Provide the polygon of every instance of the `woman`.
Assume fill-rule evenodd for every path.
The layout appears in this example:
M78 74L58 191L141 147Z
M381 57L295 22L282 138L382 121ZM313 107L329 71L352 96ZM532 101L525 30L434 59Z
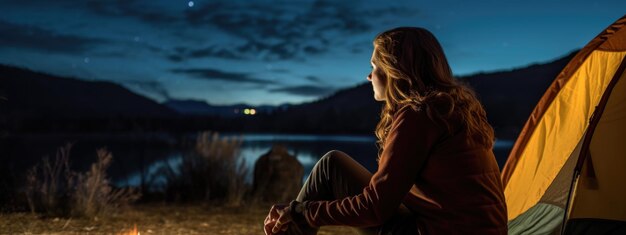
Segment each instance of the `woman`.
M274 205L266 219L264 227L266 234L316 234L319 227L327 225L341 225L354 227L360 234L507 234L506 207L497 164L492 151L494 139L493 130L487 121L485 112L473 92L453 78L451 70L440 45L434 36L426 29L403 27L381 33L373 40L374 48L371 60L372 70L367 79L372 83L375 99L385 103L375 132L379 149L378 169L373 175L347 155L338 151L331 151L321 158L312 171L296 199L288 205Z

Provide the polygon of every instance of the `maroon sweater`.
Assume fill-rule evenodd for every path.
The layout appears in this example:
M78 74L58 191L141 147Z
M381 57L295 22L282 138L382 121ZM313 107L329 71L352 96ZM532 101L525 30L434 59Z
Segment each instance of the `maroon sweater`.
M415 215L419 229L424 234L507 234L507 215L503 189L499 176L499 170L492 151L481 146L469 145L466 140L467 136L464 131L457 131L450 135L428 118L424 110L416 111L410 108L404 108L394 115L391 128L387 138L377 171L373 176L368 186L364 188L362 193L354 196L331 201L307 201L304 215L309 224L316 227L327 225L344 225L356 227L369 227L383 224L397 211L401 203L408 207Z

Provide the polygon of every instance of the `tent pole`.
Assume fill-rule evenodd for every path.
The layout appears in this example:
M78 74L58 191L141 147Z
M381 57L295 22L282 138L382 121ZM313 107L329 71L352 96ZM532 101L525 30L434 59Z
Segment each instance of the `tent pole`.
M584 135L583 144L580 151L574 171L573 180L570 189L563 219L561 235L565 233L566 225L573 202L575 196L575 192L582 168L583 165L587 158L590 158L591 153L590 150L590 144L596 127L600 120L613 89L626 69L626 55L622 60L619 66L608 85L590 118L586 133Z

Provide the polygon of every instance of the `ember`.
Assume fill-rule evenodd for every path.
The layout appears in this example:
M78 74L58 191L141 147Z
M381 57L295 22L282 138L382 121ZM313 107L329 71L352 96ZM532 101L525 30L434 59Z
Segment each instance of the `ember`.
M140 234L137 229L137 225L135 224L133 229L128 231L129 232L123 232L118 235L140 235Z

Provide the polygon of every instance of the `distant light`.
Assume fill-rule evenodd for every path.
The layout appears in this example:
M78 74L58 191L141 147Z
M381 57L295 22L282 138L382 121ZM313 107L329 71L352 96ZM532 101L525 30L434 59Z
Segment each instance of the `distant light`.
M188 4L189 7L193 7L194 6L194 2L193 1L189 1Z
M254 109L250 109L250 115L255 115L256 114L256 110Z
M85 57L84 59L84 63L89 63L90 62L90 58L89 57Z
M250 109L244 109L244 113L245 115L249 115L250 113Z

